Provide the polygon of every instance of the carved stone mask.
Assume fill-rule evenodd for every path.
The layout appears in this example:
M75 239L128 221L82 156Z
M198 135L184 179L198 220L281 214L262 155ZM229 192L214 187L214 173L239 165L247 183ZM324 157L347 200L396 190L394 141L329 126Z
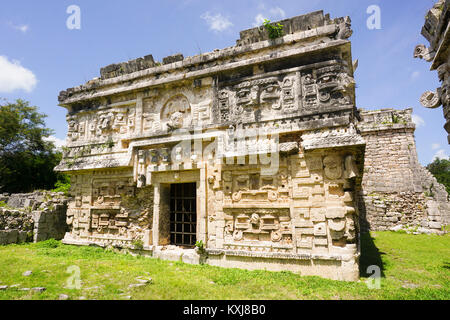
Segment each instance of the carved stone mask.
M178 129L183 127L183 121L184 113L177 111L170 116L169 126L172 128Z
M240 88L236 95L237 99L237 105L243 106L243 107L247 106L251 106L255 105L259 103L259 88L256 84L252 86Z
M341 178L343 169L342 168L342 160L340 157L336 156L328 156L324 158L323 163L325 167L325 173L326 177L333 180Z
M112 117L109 113L108 115L102 115L100 118L100 126L102 130L106 130L110 128L111 127L111 123Z
M263 87L261 91L260 98L261 103L267 103L271 104L276 103L280 99L281 93L281 88L277 81L268 84Z

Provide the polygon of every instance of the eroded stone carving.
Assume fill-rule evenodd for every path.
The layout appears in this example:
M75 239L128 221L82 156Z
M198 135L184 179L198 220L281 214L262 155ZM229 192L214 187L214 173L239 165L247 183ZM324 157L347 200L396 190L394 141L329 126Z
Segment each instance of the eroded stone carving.
M161 121L166 121L166 124L170 131L181 128L186 125L189 126L192 119L191 112L191 108L189 102L185 96L181 95L176 95L168 100L166 104L165 104L161 113Z
M426 45L420 44L422 45L417 45L414 50L414 58L418 58L423 59L428 62L430 62L433 60L435 53L436 52L430 52L430 49L425 46Z
M349 18L331 19L318 12L285 23L289 28L283 41L261 41L259 34L242 45L186 59L182 62L153 67L138 73L118 73L115 66L106 74L115 85L107 87L96 81L60 93L61 103L70 110L68 137L69 145L59 169L73 176L75 197L69 208L67 221L72 225L65 243L90 243L130 247L135 240L144 240L146 250L159 250L161 246L176 244L176 222L169 214L186 207L195 212L194 230L180 232L205 243L210 263L238 263L243 266L254 257L279 269L291 264L294 271L306 270L311 274L323 273L330 277L355 280L358 276L357 263L358 218L353 193L358 186L361 162L354 159L362 152L364 143L353 125L356 112L354 104L355 88L349 38L352 32ZM175 199L171 187L179 184L195 189L195 199Z
M439 107L441 104L440 98L438 93L437 91L431 92L433 91L428 91L421 95L420 102L424 107L433 109Z

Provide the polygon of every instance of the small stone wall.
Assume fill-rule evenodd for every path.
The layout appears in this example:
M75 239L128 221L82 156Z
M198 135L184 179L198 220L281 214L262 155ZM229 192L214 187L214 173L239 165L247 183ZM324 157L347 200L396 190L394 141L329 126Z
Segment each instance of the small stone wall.
M30 214L24 211L19 210L15 210L8 208L0 208L0 245L3 244L19 243L24 242L32 238L33 228L33 220Z
M426 197L424 193L402 192L398 194L371 194L363 197L366 213L365 222L361 228L365 230L398 230L405 229L413 232L426 233L440 233L444 224L438 208L439 204L431 197Z
M56 193L40 191L28 194L14 194L10 195L6 194L0 195L0 199L6 206L0 208L0 245L30 241L38 242L47 240L52 238L59 240L63 238L66 231L67 231L66 216L68 198L61 193Z

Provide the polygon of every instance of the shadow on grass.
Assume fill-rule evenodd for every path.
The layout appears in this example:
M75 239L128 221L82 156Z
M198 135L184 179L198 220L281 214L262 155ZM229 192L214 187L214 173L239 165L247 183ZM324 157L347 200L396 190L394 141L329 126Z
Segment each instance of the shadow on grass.
M361 233L361 245L360 268L360 277L370 277L374 273L367 273L368 267L374 265L379 267L381 272L381 277L385 278L384 269L385 269L383 263L381 256L386 253L379 251L374 242L374 239L369 232L365 233Z
M367 269L371 266L378 266L380 269L381 277L386 278L384 273L385 267L382 260L381 255L385 254L384 252L380 252L376 246L374 240L369 231L371 230L371 226L367 218L367 211L364 199L361 195L358 199L358 206L360 213L360 243L361 247L360 250L361 254L360 259L360 277L368 277L372 276L374 271L370 269Z

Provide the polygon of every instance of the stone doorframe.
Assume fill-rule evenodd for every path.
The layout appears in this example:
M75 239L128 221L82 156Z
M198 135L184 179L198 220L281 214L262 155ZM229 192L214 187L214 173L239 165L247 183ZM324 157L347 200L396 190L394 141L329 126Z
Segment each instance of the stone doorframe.
M154 188L154 198L153 221L152 233L154 246L164 246L170 244L170 188L171 184L186 183L196 183L197 207L197 214L196 237L197 241L201 240L205 244L207 239L206 190L206 170L204 166L198 170L162 172L152 172L152 184Z

